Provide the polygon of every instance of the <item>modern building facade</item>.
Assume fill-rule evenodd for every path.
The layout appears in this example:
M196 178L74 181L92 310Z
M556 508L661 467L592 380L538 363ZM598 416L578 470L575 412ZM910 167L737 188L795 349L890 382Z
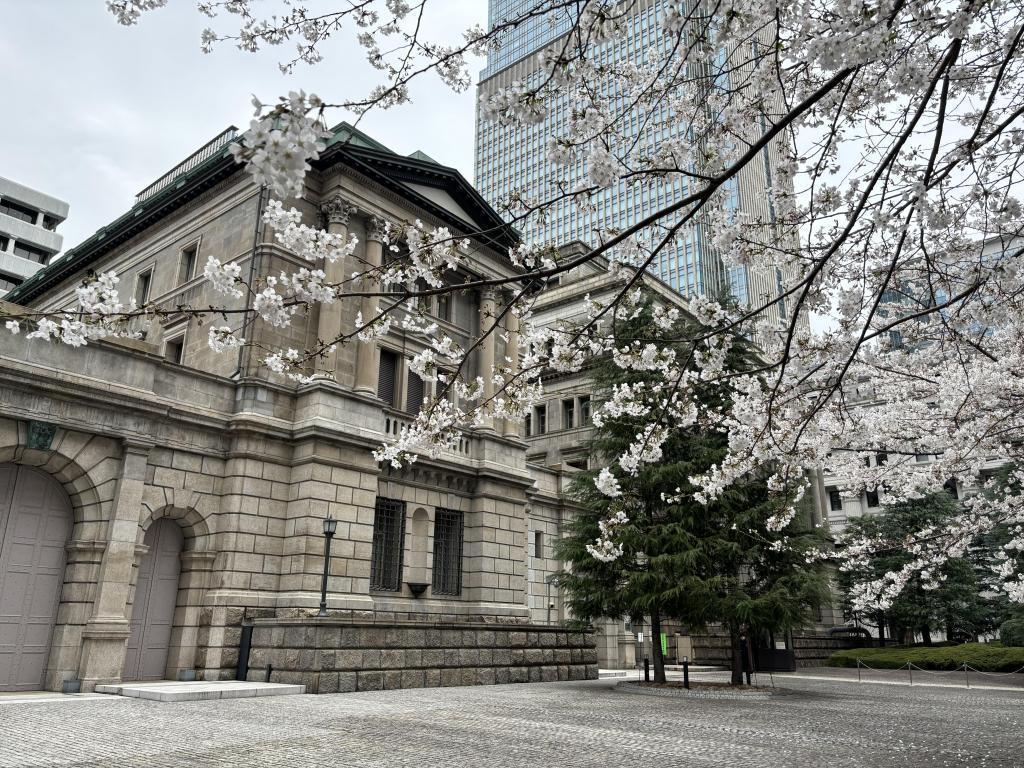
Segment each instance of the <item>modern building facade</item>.
M67 218L69 207L67 203L0 176L0 296L15 288L47 264L51 258L61 250L62 236L55 231L57 226Z
M371 451L412 419L431 390L407 365L422 343L397 326L372 344L340 345L312 383L299 385L267 369L255 354L213 353L197 320L183 315L150 327L143 340L110 340L76 349L0 334L0 690L56 689L79 680L83 690L117 680L250 677L304 683L310 692L597 677L596 655L590 635L562 627L537 597L546 587L529 582L556 570L548 544L560 516L557 486L547 473L540 484L529 467L517 424L491 422L465 432L457 447L399 470L377 464ZM201 274L208 256L235 263L254 281L306 265L301 257L282 248L260 218L268 197L228 152L235 133L230 128L141 194L129 211L8 294L9 301L41 310L74 306L74 290L88 270L117 270L124 297L168 307L225 305ZM348 126L339 126L294 204L308 222L360 240L353 257L324 267L333 283L365 263L381 264L383 222L419 220L460 233L491 232L472 241L463 280L517 275L506 255L516 236L457 172L419 156L401 156ZM475 344L508 295L465 291L429 311L473 353L470 377L514 351L514 315L494 342ZM245 334L271 348L300 347L334 337L372 309L356 298L299 314L286 330L258 323ZM324 522L335 520L326 618L316 618L325 559ZM245 657L240 640L251 631L251 657Z
M569 190L586 186L587 170L583 157L565 166L554 166L547 160L549 139L566 135L570 116L576 105L573 94L566 92L553 97L546 120L529 126L505 126L484 119L479 107L477 116L475 185L496 209L515 192L523 192L532 202L557 198L560 185ZM525 242L556 245L577 241L594 245L597 229L626 227L681 199L689 190L679 177L637 185L619 181L592 196L592 210L582 211L570 198L555 201L544 221L537 220L521 227ZM777 268L725 267L712 246L708 224L699 220L684 229L678 241L662 250L650 272L684 296L732 294L743 306L757 305L779 295L783 274ZM490 53L478 87L479 102L513 83L537 84L542 76L537 53L564 35L572 27L572 9L561 8L530 19L498 36L503 46ZM629 10L624 34L596 46L594 56L604 63L640 62L651 46L668 44L660 29L666 11L677 3L664 0L633 0L621 7ZM792 235L776 230L774 211L766 190L772 183L775 152L767 148L756 162L750 163L728 187L727 205L765 223L775 242ZM684 135L687 127L668 119L667 108L658 114L638 114L631 120L632 142L642 150L654 150L662 140ZM537 5L533 0L489 0L489 22L492 28ZM624 108L625 96L611 94L608 109ZM786 315L785 303L780 301L771 313L780 320ZM708 78L728 78L725 66L722 71Z

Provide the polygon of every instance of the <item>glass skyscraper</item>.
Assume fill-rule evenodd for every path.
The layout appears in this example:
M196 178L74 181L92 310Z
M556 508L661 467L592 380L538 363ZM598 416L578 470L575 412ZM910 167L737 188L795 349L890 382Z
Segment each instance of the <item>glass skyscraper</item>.
M476 142L476 187L496 209L514 192L521 192L534 201L554 198L560 182L571 190L588 184L585 160L581 157L566 166L553 166L547 159L549 138L565 135L575 100L572 93L563 93L548 101L548 118L540 124L505 126L483 119L478 106ZM684 179L676 178L637 185L618 182L594 195L586 212L568 198L555 203L545 221L533 221L520 227L526 242L560 245L575 241L596 245L596 230L625 227L682 198L688 192ZM650 270L683 295L732 293L743 306L778 295L781 278L777 271L724 266L714 252L706 223L697 220L671 245L662 250ZM529 84L542 77L536 53L568 32L572 23L571 10L558 9L501 33L502 48L490 54L477 91L482 99L516 81ZM601 62L638 60L654 45L664 45L660 24L670 0L634 0L625 26L626 33L597 46L592 53ZM771 183L771 157L766 150L762 163L751 163L727 189L728 205L755 215L761 222L774 220L766 189ZM686 129L662 114L632 114L628 120L637 147L653 150L659 142ZM490 27L538 6L538 0L489 0ZM618 95L609 93L609 109L622 104ZM786 311L779 304L777 317Z

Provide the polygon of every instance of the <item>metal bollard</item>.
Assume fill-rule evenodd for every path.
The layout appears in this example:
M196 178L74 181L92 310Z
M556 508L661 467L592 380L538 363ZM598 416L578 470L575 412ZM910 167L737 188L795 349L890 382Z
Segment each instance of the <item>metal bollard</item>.
M689 661L687 657L684 657L683 664L683 682L685 690L690 688L689 675Z
M272 671L273 668L271 664L268 663L267 667L266 676L266 682L270 682Z
M650 662L648 657L644 657L644 678L645 682L650 682Z

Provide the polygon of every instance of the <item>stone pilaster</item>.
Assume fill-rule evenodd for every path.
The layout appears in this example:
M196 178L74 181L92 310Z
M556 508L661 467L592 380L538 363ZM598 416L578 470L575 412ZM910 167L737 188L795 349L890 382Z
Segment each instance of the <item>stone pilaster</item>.
M497 329L492 329L496 316L496 296L493 290L487 289L481 294L480 309L479 332L481 338L479 375L483 378L484 385L483 392L483 400L486 404L485 409L491 409L490 401L495 394L494 373L496 350L496 337ZM494 430L494 417L489 415L482 420L483 429Z
M507 349L507 355L509 359L510 379L520 370L520 317L510 310L506 317L506 326L508 334ZM507 418L503 424L505 437L518 437L520 433L520 427L518 422Z
M107 531L107 540L100 566L93 614L82 633L83 645L79 673L83 691L93 690L96 684L121 679L126 643L129 633L128 600L132 585L133 570L137 555L136 544L148 457L153 444L127 439L123 443L123 460Z
M355 391L372 395L376 395L379 363L379 351L376 341L360 342L357 348L355 379ZM378 217L371 217L367 223L367 240L365 250L365 263L362 269L369 271L381 266L383 255L383 245L385 222ZM364 324L377 316L380 308L379 298L364 296L361 301L360 310ZM375 279L364 279L362 283L362 289L368 292L376 292L381 284Z
M321 212L325 220L328 233L339 236L343 242L348 240L348 222L355 209L342 195L336 195L321 205ZM339 297L332 304L320 304L318 317L317 334L318 340L324 343L330 343L342 333L342 324L343 304ZM346 266L345 259L324 263L325 282L336 285L343 283L346 275ZM338 359L336 350L327 353L317 366L324 369L328 378L336 378Z

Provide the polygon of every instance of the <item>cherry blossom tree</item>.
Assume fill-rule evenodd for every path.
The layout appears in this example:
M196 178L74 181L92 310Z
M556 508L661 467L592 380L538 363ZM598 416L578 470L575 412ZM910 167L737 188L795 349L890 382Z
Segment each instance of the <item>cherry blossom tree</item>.
M661 385L619 388L598 413L641 415L648 424L597 483L609 496L621 493L621 480L660 456L666 418L713 421L729 434L729 453L713 470L693 480L708 503L746 474L767 469L780 502L767 522L784 531L810 467L821 467L853 490L876 489L884 503L919 497L954 477L984 485L983 467L994 458L1019 462L1024 444L1024 245L1018 188L1024 139L1024 0L693 0L664 4L656 38L638 59L609 64L602 47L622 37L638 0L530 0L490 26L451 31L450 39L428 39L423 21L444 8L432 0L346 0L338 2L203 0L197 8L211 20L200 45L290 50L280 66L321 62L333 38L361 45L379 81L323 99L300 92L262 104L234 152L279 202L301 190L303 175L323 148L325 115L397 108L409 101L414 79L437 76L456 91L471 87L470 64L520 26L568 14L570 28L538 54L543 76L506 87L479 104L484 118L514 125L543 121L559 93L574 98L568 127L548 148L549 195L512 194L499 207L510 222L524 228L567 200L584 212L603 188L623 182L652 189L681 183L686 194L631 226L595 232L596 245L583 255L562 256L548 244L519 245L507 255L521 270L515 284L536 284L602 256L623 275L621 293L574 326L540 327L531 322L530 296L523 290L494 319L493 334L509 312L522 320L521 362L498 364L488 380L438 374L441 369L463 371L467 353L417 311L418 300L452 290L441 276L466 262L465 234L404 221L387 235L403 256L386 267L368 267L343 284L328 284L320 266L349 254L354 245L300 221L299 214L276 202L266 213L281 243L307 258L310 267L257 286L245 285L236 269L211 258L204 274L225 295L252 290L256 300L209 333L215 350L248 344L240 332L251 318L283 327L309 305L378 296L381 310L313 350L259 350L268 367L301 381L329 346L374 338L398 322L432 340L413 368L460 391L459 408L441 396L394 442L381 446L378 459L400 464L450 444L485 416L520 419L541 395L541 370L578 370L595 356L609 355L624 369L659 371ZM697 296L689 308L705 329L689 339L649 338L613 343L609 327L634 312L637 277L697 221L708 227L721 263L780 270L781 292L734 309ZM965 502L963 512L900 543L912 555L904 567L858 588L857 604L884 608L910 579L964 553L974 539L1000 524L1014 533L992 565L1011 598L1024 603L1024 513L1018 493L980 493ZM129 332L131 319L161 310L120 303L113 273L83 283L77 310L44 314L18 310L5 319L8 331L75 345ZM764 182L768 214L736 213L728 204L728 187L768 152L774 172ZM723 368L729 341L737 332L760 342L762 366L735 376ZM731 411L710 413L691 397L695 378L721 378L733 391ZM107 0L117 21L130 26L167 0ZM609 520L594 550L613 557L623 521ZM863 539L847 541L846 553L854 562L880 543ZM640 115L652 135L676 136L659 142L640 141L631 126ZM673 355L671 341L692 347L689 360ZM828 317L827 329L812 331L811 316ZM865 456L887 453L888 462L866 466ZM579 184L569 182L573 166L587 169Z

